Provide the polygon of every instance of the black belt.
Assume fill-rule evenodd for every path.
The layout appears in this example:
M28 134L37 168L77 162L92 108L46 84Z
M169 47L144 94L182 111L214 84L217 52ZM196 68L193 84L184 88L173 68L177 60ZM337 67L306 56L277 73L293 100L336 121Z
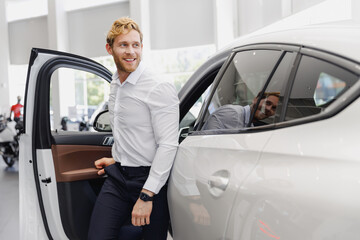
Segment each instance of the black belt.
M123 166L118 162L116 162L117 165L122 173L128 176L134 176L148 174L150 170L150 166L143 166L135 167Z

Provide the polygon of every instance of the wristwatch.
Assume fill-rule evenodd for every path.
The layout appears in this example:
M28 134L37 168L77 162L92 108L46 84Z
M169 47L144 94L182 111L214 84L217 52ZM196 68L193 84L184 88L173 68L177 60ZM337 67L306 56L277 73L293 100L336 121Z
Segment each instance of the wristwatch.
M149 201L153 201L153 197L151 197L147 194L143 192L140 192L139 198L144 201L146 202Z

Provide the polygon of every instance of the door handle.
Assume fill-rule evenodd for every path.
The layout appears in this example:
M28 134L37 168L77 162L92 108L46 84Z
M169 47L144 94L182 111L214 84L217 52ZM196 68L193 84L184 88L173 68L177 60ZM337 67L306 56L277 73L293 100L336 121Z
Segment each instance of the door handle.
M217 188L221 190L225 191L229 182L229 179L224 177L218 176L211 176L208 182L210 188Z
M229 184L230 178L230 173L226 170L221 170L216 172L211 176L210 177L208 181L208 185L210 193L215 196L218 197L225 191Z
M102 144L102 145L107 146L112 146L114 142L114 138L112 136L108 136L107 138L106 136Z

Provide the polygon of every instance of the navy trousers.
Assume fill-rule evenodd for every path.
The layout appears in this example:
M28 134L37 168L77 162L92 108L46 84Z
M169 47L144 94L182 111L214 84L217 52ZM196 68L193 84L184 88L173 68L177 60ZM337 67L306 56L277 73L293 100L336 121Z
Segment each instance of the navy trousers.
M93 210L89 228L88 239L90 240L123 239L121 240L129 239L134 240L138 239L153 240L166 240L169 222L169 213L167 201L167 184L162 188L159 193L154 196L153 203L153 207L150 218L150 224L140 227L136 227L131 224L131 214L133 207L137 200L141 190L149 174L150 167L123 167L118 162L105 168L105 171L108 176L104 183L97 199Z

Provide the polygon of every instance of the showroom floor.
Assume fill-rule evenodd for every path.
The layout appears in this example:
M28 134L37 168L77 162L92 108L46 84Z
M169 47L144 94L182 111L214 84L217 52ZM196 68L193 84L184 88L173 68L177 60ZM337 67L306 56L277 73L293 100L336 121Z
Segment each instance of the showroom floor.
M18 172L18 168L17 163L13 168L8 168L0 156L0 220L0 239L6 239L19 240L19 189Z

